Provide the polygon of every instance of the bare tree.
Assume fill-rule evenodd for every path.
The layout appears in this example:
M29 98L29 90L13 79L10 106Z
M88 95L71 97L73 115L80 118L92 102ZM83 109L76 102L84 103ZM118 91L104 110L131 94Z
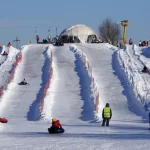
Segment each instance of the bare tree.
M121 29L119 25L114 22L111 22L113 21L109 18L107 18L107 20L106 18L100 26L99 25L99 30L101 39L113 45L114 45L120 40L121 36Z

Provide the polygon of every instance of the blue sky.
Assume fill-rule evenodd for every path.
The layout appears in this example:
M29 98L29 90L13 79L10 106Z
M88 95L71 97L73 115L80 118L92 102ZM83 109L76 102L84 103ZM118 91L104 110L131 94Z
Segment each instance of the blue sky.
M124 1L118 0L92 0L94 1L88 0L56 0L58 1L52 0L12 0L6 0L1 2L0 17L0 44L6 45L9 41L14 45L13 41L17 36L21 41L21 45L26 44L28 39L31 39L32 42L35 42L35 26L37 32L42 39L47 37L48 33L48 30L50 27L52 36L56 35L55 34L55 29L57 25L59 29L58 32L60 33L63 29L70 26L74 24L84 24L89 26L97 32L98 32L98 27L102 21L108 17L110 17L113 21L117 22L125 19L129 19L130 25L127 30L127 39L132 38L134 43L138 43L139 40L150 40L150 36L149 31L150 25L149 12L150 0L139 1L135 0L128 0Z

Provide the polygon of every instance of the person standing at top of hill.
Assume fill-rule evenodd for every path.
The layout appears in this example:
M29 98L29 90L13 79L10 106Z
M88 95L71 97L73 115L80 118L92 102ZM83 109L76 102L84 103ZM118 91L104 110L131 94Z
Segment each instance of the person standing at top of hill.
M36 35L37 44L38 44L40 39L38 35Z
M141 39L139 42L139 47L143 46L142 45Z
M7 47L10 47L11 45L10 41L7 45Z
M47 38L48 39L48 43L52 42L51 41L51 36L49 34Z
M129 45L132 45L133 43L132 39L129 40Z

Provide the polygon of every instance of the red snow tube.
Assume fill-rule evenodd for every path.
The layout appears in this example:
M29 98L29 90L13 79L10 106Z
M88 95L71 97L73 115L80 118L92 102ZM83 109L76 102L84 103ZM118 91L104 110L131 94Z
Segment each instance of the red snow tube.
M149 70L142 70L142 72L147 73L149 73Z
M0 122L3 123L7 123L8 121L8 120L4 118L0 118Z

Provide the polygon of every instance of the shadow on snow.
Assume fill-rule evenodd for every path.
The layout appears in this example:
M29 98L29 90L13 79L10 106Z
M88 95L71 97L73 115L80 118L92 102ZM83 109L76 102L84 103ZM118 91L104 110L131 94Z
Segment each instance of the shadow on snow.
M58 138L59 141L59 138L80 138L78 139L85 138L91 138L89 139L94 138L107 139L111 140L112 138L112 140L116 139L133 140L137 139L138 141L139 139L142 140L148 139L150 138L150 134L142 133L133 134L127 133L99 133L101 132L97 133L68 133L66 132L62 134L50 134L47 132L21 132L17 133L10 133L4 134L6 133L0 133L5 135L7 136L10 135L8 136L15 137L22 137L26 138L33 137L39 138L44 137L49 137L49 136L54 138L54 137Z
M81 112L81 116L80 119L84 121L93 121L94 119L94 112L95 108L94 103L94 99L92 95L91 86L91 79L85 66L84 65L80 55L77 53L75 53L75 59L76 57L75 64L75 73L76 71L79 78L80 90L81 88L80 93L80 95L83 101L83 104L84 102L82 109L84 110Z
M112 57L112 67L114 71L114 75L116 75L119 79L123 88L124 89L122 93L127 97L128 103L128 107L130 111L134 113L138 116L142 116L143 118L143 122L147 122L148 120L148 115L145 111L143 107L138 101L136 98L133 90L129 83L129 82L125 74L121 68L117 57L118 55L117 56L117 51L115 52L114 53Z
M27 119L30 121L35 121L40 120L41 116L40 111L40 101L42 97L43 92L47 82L48 82L48 78L50 73L50 62L51 64L49 56L47 53L48 49L47 47L46 49L43 53L44 57L45 57L45 61L43 66L42 69L42 80L41 87L38 93L37 94L36 99L32 104L30 107L29 112L27 114Z

